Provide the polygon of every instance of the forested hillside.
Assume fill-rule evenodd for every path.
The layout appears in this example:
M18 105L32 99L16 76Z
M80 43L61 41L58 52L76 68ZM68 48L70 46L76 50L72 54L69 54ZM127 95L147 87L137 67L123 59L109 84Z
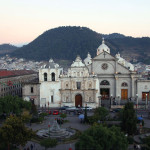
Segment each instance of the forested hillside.
M27 59L42 60L48 60L51 58L55 59L68 60L74 60L78 54L79 55L80 55L82 59L86 57L89 51L93 58L96 54L96 50L101 43L102 41L102 37L105 37L105 43L109 46L111 50L111 54L114 55L118 52L119 52L126 58L131 61L134 59L137 59L146 63L150 63L150 58L149 60L150 52L150 38L137 38L127 37L121 34L116 33L108 35L100 34L85 27L79 27L73 26L75 27L66 26L68 27L60 27L49 30L45 32L38 37L30 43L27 45L20 48L14 52L13 51L13 56L22 57L23 57Z
M8 44L4 44L0 45L0 55L5 54L11 53L18 48L18 47Z

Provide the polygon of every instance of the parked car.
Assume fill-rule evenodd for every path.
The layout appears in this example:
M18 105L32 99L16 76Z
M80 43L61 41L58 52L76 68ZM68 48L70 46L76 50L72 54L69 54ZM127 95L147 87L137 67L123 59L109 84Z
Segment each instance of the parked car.
M70 107L68 106L62 106L64 107L60 107L59 110L65 110Z
M53 115L58 115L59 114L59 110L54 110L53 113Z
M73 106L71 107L66 108L67 111L76 111L80 109L74 106Z
M86 110L90 111L94 108L88 106L86 107L82 107L82 110L88 109Z

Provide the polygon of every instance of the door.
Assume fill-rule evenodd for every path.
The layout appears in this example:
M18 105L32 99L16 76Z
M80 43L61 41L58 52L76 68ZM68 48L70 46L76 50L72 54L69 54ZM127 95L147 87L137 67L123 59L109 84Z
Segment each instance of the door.
M78 107L82 107L82 96L79 94L75 96L75 106Z
M147 100L149 100L149 92L142 92L142 100L146 100L146 93L147 95Z
M123 100L127 100L128 98L128 89L121 89L121 99Z
M109 98L109 89L107 88L101 88L100 90L102 98L102 100L110 99Z

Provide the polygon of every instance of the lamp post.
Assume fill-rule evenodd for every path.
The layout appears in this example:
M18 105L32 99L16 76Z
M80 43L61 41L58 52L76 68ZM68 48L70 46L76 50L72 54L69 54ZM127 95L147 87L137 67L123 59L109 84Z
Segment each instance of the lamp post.
M46 102L45 104L45 113L46 111Z
M120 105L120 95L118 95L118 105Z
M48 125L49 131L49 139L50 137L50 121Z
M136 94L136 109L138 109L138 94Z
M99 107L101 107L101 93L98 97L99 101Z
M146 100L145 107L147 110L147 93L146 96Z
M48 102L48 113L49 111L49 100Z
M111 110L112 100L113 95L111 93L110 100L110 108Z

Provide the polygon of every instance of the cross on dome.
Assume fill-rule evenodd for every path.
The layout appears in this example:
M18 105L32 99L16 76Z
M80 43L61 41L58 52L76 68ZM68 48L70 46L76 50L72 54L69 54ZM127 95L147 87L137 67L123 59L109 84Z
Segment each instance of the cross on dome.
M109 48L105 43L104 38L102 38L102 44L98 47L97 51L97 55L99 55L99 54L104 52L104 51L108 53L110 53L110 49Z
M104 44L105 43L104 38L103 36L102 40L102 44Z

